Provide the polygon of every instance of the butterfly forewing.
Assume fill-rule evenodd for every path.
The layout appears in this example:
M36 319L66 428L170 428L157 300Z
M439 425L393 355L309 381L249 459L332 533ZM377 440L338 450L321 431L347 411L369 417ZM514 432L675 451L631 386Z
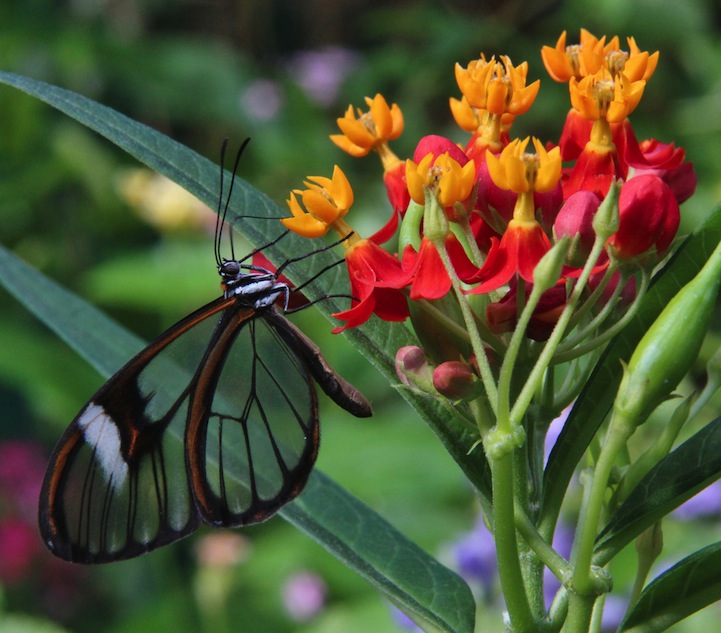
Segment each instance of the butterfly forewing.
M196 379L197 367L214 334L216 319L211 317L233 301L219 300L194 313L168 330L115 374L94 396L73 422L57 445L44 481L40 509L40 528L50 549L60 557L83 562L100 562L131 557L183 537L195 529L199 522L185 468L184 438L190 394Z
M218 326L218 339L225 342L208 351L197 381L205 387L194 391L186 438L191 478L199 508L207 522L217 525L241 525L264 520L298 494L306 481L316 457L319 439L316 393L304 357L279 337L275 326L264 318L251 318L240 309L224 314ZM262 313L266 315L275 309L266 307Z

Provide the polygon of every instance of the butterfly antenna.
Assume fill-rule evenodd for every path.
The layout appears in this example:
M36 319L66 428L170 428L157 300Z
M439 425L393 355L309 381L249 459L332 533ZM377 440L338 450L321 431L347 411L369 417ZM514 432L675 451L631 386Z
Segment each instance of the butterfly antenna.
M241 145L236 155L231 174L231 178L227 196L223 205L224 158L228 140L225 139L221 147L221 161L220 190L218 206L218 219L216 222L215 238L216 242L216 260L219 266L222 261L220 249L220 245L222 238L222 233L226 223L226 219L228 215L229 206L233 191L235 180L241 156L250 141L248 137ZM234 244L233 239L233 233L231 229L229 232L230 252L231 260L235 260Z
M220 245L224 219L222 209L223 192L224 182L224 165L226 149L227 149L228 140L226 137L221 144L220 157L220 165L219 188L218 203L214 236L214 246L216 265L220 266L222 262L221 260Z
M341 298L350 299L357 302L361 300L359 298L349 294L329 294L317 298L302 305L295 308L284 310L284 314L293 314L300 311L304 310L322 301L323 301L335 298Z

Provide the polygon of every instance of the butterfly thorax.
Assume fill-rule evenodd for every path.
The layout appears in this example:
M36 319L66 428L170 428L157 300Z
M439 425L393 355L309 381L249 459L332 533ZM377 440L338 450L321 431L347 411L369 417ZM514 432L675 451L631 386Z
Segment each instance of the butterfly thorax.
M218 271L221 277L221 287L226 298L235 297L244 303L257 309L273 305L283 295L286 305L290 290L287 284L278 281L274 273L266 269L258 267L245 268L238 262L234 260L225 260L218 266Z

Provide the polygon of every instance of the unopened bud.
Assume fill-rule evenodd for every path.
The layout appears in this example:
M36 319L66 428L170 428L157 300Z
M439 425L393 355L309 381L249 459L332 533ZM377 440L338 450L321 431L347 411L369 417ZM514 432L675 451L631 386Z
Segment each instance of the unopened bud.
M477 397L483 392L482 384L469 365L460 361L447 361L437 366L433 372L433 384L436 390L442 395L454 401Z
M404 346L397 351L395 358L396 373L403 384L412 389L419 389L427 393L433 384L433 368L429 363L426 354L420 347L414 346Z

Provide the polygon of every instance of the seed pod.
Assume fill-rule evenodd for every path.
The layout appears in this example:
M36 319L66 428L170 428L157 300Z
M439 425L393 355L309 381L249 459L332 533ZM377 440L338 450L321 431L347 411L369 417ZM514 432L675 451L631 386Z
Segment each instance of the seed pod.
M640 341L624 371L623 377L614 405L614 414L622 418L630 430L645 421L652 410L668 397L695 361L708 328L721 278L721 244L719 244L698 275L679 291L664 309Z

